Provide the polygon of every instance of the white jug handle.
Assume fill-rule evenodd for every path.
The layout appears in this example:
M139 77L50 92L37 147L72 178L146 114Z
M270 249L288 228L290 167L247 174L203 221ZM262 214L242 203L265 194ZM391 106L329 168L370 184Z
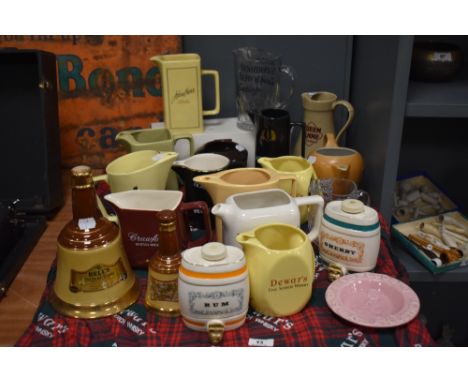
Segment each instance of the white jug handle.
M298 197L294 198L295 202L296 202L297 206L310 205L317 205L318 207L315 215L312 230L308 234L309 239L312 243L318 236L319 231L323 213L324 201L322 197L318 195L312 195L310 196Z

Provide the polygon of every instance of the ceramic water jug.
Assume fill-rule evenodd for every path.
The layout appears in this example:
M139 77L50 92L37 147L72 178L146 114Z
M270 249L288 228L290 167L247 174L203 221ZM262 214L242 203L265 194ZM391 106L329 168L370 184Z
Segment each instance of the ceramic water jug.
M312 245L307 236L302 230L290 224L274 224L262 225L251 231L242 233L237 236L237 241L243 246L249 272L250 288L250 304L258 312L270 316L278 317L291 315L301 311L311 298L315 269L315 265Z
M216 204L211 210L213 214L220 217L223 221L223 240L224 244L241 247L236 240L237 234L253 229L260 225L268 223L283 223L292 225L298 227L300 226L300 206L317 205L316 212L314 219L313 229L307 234L310 241L315 240L318 234L322 213L324 203L323 198L317 195L293 198L283 190L279 189L268 189L257 191L235 194L227 198L225 202Z

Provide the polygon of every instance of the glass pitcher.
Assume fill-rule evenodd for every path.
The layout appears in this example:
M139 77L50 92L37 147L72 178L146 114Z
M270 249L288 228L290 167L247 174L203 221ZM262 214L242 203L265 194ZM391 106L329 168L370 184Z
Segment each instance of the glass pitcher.
M253 130L255 125L253 120L255 115L264 109L275 108L285 108L294 91L294 71L290 66L282 65L282 57L265 50L253 47L244 47L233 50L234 61L236 92L236 102L238 113L238 127L247 130ZM282 75L289 79L288 84L284 85L281 79Z

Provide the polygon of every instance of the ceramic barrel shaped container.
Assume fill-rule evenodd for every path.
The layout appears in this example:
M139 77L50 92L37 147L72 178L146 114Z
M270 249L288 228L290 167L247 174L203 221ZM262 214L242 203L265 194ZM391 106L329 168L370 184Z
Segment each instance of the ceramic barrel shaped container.
M180 309L185 325L191 329L199 331L209 331L211 342L220 342L212 337L222 335L222 331L235 329L241 326L245 321L249 300L249 283L246 262L243 252L238 248L215 242L211 242L199 247L188 249L182 253L182 262L179 271L179 281L178 288Z
M308 239L307 235L298 228L287 224L266 224L258 227L252 231L242 233L237 236L237 240L243 247L247 261L250 283L250 304L258 312L270 316L278 317L291 315L302 310L311 298L315 269L313 250L311 243Z
M319 237L320 256L328 262L341 264L349 270L356 272L363 272L371 270L375 267L379 253L380 243L380 226L377 212L373 209L365 205L360 201L353 199L348 199L341 201L333 201L327 204L322 220Z

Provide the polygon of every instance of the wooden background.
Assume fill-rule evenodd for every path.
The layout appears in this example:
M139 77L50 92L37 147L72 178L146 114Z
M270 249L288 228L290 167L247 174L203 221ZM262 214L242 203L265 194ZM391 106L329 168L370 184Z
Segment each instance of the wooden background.
M61 133L62 163L64 167L72 167L79 164L87 164L94 168L104 168L110 161L125 153L115 142L115 137L118 132L126 129L149 128L151 122L161 121L163 110L159 70L149 59L155 55L181 52L182 46L181 37L177 36L9 36L2 35L0 39L0 48L11 47L22 49L37 49L51 52L57 55L57 64L60 129Z

